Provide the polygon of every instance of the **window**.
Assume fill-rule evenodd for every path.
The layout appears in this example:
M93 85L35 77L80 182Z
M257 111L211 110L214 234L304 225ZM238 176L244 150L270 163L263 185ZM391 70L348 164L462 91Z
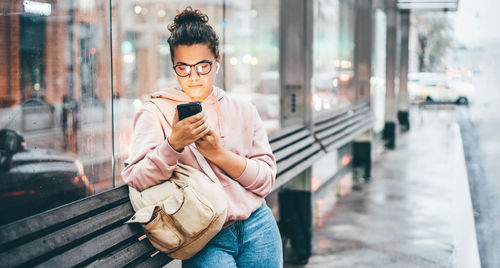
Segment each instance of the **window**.
M0 157L0 177L2 181L0 196L0 212L10 217L2 217L1 225L123 184L120 174L128 154L133 132L133 117L151 93L165 87L177 87L177 79L173 70L167 40L170 33L166 28L178 11L189 5L201 10L209 16L209 22L219 35L223 62L216 83L236 98L250 99L257 107L267 130L271 132L279 128L279 75L278 71L279 1L213 1L175 2L164 0L142 2L98 0L78 1L55 0L48 3L36 2L36 8L25 8L36 1L13 1L3 5L5 12L0 15Z
M5 41L0 42L0 123L0 176L2 183L0 198L1 224L34 214L111 188L113 184L112 167L112 147L110 83L109 22L106 11L109 3L105 1L53 1L46 3L31 1L11 1L3 5L4 11L0 16L0 39Z
M351 83L353 75L354 33L354 2L349 0L316 0L314 3L314 22L313 59L313 73L311 81L312 85L312 108L314 117L321 117L349 107L353 101L354 97Z
M224 80L226 89L232 97L250 100L256 106L268 132L273 132L279 128L279 10L279 0L268 1L260 0L244 0L242 1L227 1L226 6L224 56Z

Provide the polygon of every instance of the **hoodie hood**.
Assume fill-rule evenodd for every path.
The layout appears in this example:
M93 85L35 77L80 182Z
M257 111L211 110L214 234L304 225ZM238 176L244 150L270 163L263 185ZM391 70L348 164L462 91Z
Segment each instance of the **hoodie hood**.
M202 101L201 100L203 110L208 117L208 123L212 130L215 126L218 130L219 137L224 138L224 133L222 123L222 116L219 103L225 95L225 92L221 89L213 85L213 91ZM151 98L161 98L169 100L174 105L176 105L194 101L190 96L181 89L173 88L165 88L151 94ZM214 125L214 121L217 123Z

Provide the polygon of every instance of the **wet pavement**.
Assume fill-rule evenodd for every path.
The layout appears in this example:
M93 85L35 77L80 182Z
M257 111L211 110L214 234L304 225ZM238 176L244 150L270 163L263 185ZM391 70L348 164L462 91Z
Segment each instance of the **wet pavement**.
M322 208L316 221L313 241L313 255L305 267L479 267L479 262L468 183L457 113L454 106L415 109L411 111L412 117L412 128L410 132L400 135L396 150L384 152L373 165L373 177L370 183L362 185L362 190L353 192L349 195L336 199L334 189L319 201ZM286 267L303 267L287 265Z

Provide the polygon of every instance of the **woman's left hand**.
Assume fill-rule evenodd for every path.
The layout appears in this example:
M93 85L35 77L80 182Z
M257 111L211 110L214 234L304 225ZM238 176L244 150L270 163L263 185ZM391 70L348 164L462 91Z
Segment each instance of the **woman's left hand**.
M206 134L195 142L199 152L205 157L227 173L231 178L239 178L245 169L246 167L246 160L245 158L225 149L220 145L219 140L215 133L210 129L207 134Z
M219 140L215 133L211 130L209 130L205 135L196 141L195 142L197 148L200 153L208 159L212 161L212 162L216 162L217 161L213 161L224 152L224 150L220 145Z

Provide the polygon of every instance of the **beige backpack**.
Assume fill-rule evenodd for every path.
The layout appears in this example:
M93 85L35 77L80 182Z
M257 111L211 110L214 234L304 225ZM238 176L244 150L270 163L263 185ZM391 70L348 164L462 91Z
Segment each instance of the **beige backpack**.
M204 172L184 164L178 163L170 179L140 192L129 186L129 195L131 203L136 213L127 223L144 223L143 230L154 247L175 259L188 259L199 251L220 231L225 221L227 213L227 198L222 186L206 160L198 151L192 143L189 147L193 152ZM153 98L149 101L155 104L169 123L173 122L172 118L174 117L173 107L160 98Z

